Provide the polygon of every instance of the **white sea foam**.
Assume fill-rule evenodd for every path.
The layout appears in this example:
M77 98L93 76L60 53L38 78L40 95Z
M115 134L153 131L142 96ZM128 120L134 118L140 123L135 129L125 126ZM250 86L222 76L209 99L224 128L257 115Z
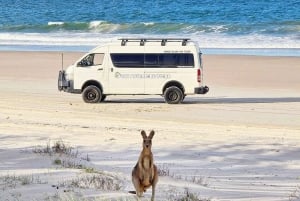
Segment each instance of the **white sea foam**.
M152 26L156 24L153 22L144 22L141 24L144 24L146 26Z
M55 25L63 25L64 23L65 22L61 22L57 21L58 22L48 22L49 27L50 26Z
M213 32L218 33L222 33L227 30L229 29L224 25L216 25L214 26L206 26Z
M268 36L256 34L251 35L239 36L229 36L224 34L210 33L200 33L202 34L184 35L179 36L177 35L147 35L131 34L130 37L179 37L190 38L195 41L199 43L200 48L260 48L299 49L300 47L300 42L299 38L295 37L282 37ZM106 43L110 41L115 40L122 37L128 37L128 34L112 34L90 33L78 33L66 32L64 33L0 33L0 45L11 46L11 45L18 46L16 45L25 46L69 46L95 46Z
M122 26L123 25L117 24L109 23L105 21L93 21L89 22L89 32L92 32L94 34L103 35L103 33L109 34L112 33L117 30L121 30ZM89 33L87 33L87 37L90 37Z
M89 28L91 29L96 28L100 25L105 23L105 21L91 21L89 24Z

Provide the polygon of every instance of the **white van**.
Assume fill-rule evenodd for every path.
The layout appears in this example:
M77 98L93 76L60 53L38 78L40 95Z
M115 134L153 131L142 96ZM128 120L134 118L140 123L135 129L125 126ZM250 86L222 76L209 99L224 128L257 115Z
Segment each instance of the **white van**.
M58 90L73 93L82 93L83 100L88 103L97 103L105 100L106 96L111 95L132 95L153 94L162 95L167 103L174 104L181 103L186 95L195 94L204 94L208 92L209 88L203 85L203 68L201 60L201 53L197 44L189 39L183 38L167 38L163 39L159 38L123 38L103 46L98 46L85 55L74 64L59 72L58 85Z

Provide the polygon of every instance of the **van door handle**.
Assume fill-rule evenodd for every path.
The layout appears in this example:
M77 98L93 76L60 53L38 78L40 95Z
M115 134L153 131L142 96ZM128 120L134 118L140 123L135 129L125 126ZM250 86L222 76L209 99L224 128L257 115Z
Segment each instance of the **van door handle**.
M103 68L99 68L96 70L100 71L104 69Z
M111 68L111 72L113 72L113 68Z

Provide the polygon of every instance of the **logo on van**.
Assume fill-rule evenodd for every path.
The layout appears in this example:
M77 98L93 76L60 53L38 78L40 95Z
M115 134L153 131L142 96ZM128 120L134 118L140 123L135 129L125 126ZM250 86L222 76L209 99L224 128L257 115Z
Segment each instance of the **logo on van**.
M119 79L123 78L121 79L167 79L171 78L171 75L170 74L158 73L148 73L142 74L138 73L134 74L125 74L127 73L122 74L118 72L115 73L115 78Z
M118 72L115 73L115 78L121 78L121 74Z

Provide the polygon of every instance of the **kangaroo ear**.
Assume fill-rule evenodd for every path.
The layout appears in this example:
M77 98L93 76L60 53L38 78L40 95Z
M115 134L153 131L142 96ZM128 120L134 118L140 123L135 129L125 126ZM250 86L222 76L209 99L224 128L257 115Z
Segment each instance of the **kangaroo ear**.
M152 130L149 135L149 138L152 139L155 133L154 130Z
M141 134L144 139L147 138L146 132L143 130L142 129Z

